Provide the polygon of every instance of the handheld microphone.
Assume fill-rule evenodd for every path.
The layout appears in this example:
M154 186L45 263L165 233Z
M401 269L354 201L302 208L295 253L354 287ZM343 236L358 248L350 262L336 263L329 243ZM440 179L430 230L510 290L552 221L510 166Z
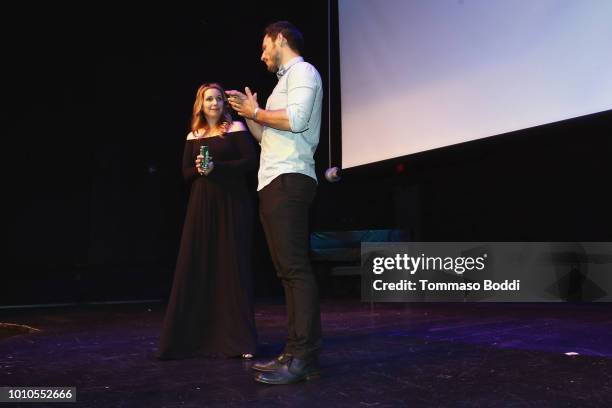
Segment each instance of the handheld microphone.
M336 182L340 180L342 171L339 167L330 167L332 168L328 168L325 172L325 177L328 182Z

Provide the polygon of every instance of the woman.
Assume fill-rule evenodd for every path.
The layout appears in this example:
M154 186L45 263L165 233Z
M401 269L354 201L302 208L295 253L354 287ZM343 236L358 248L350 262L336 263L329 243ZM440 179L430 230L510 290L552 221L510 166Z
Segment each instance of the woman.
M252 296L251 253L251 236L253 216L245 181L245 173L257 167L256 153L244 123L232 120L224 90L219 84L203 84L197 92L193 110L191 131L187 137L183 159L183 176L190 185L190 193L171 295L165 317L158 356L161 360L201 356L252 357L256 348L256 334ZM201 166L200 147L204 145L208 146L211 160L206 171Z

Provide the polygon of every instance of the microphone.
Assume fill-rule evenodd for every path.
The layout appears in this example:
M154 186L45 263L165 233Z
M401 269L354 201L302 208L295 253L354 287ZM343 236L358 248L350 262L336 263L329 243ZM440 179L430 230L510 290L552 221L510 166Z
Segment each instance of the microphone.
M332 168L328 168L325 172L325 177L328 182L336 182L340 180L342 171L339 167L330 167Z

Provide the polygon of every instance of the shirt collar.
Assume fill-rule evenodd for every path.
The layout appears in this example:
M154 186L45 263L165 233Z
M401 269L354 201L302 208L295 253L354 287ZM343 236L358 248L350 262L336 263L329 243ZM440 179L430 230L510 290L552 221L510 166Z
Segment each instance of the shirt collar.
M279 80L285 73L286 73L288 69L292 67L295 64L304 60L301 56L297 56L287 62L286 65L281 65L278 70L276 74Z

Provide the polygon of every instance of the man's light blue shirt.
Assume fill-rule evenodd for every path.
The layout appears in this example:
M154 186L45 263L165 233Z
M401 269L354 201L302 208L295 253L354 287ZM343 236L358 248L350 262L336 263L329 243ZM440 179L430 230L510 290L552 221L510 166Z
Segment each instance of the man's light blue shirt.
M258 191L262 189L278 176L285 173L301 173L311 177L316 180L314 154L319 141L320 133L322 102L322 82L319 74L315 67L304 61L302 57L296 57L280 68L277 74L279 81L266 102L266 110L277 110L286 109L291 130L286 131L264 126L262 134L260 165L258 176Z

